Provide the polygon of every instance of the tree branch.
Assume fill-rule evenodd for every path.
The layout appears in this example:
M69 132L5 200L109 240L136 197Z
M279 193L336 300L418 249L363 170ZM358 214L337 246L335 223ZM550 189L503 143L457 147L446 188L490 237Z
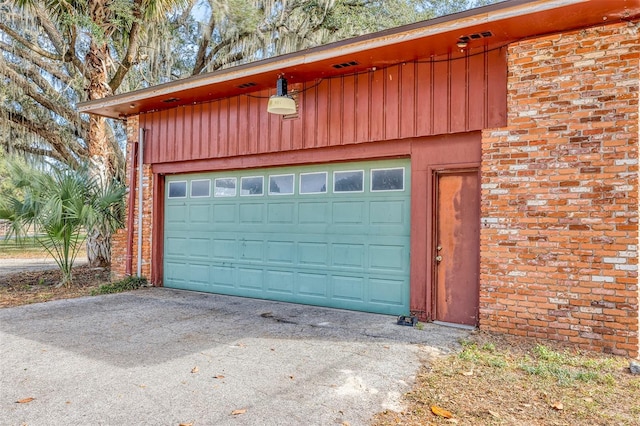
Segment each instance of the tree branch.
M63 59L60 55L54 54L45 50L41 48L37 45L30 42L12 29L4 24L5 23L0 22L0 30L4 32L18 43L23 45L29 49L40 55L49 59L60 61Z
M70 105L65 105L59 101L54 100L59 97L57 92L53 89L47 81L35 72L25 69L16 70L14 66L6 64L4 61L0 60L0 75L5 75L9 77L12 82L22 90L24 94L32 99L44 107L58 115L74 125L81 134L89 129L83 127L78 114ZM31 78L42 90L44 94L37 90L25 77Z
M56 79L69 86L72 86L72 78L68 75L60 72L60 67L53 63L51 63L41 59L42 57L29 50L21 49L0 41L0 50L16 56L42 69Z
M75 27L71 27L69 31L69 43L65 43L63 37L57 29L54 23L50 20L49 16L44 14L44 9L36 8L36 15L49 38L60 55L63 62L71 62L77 71L81 73L88 80L90 76L89 73L83 62L76 56L75 46L77 34L76 35Z
M211 39L216 23L215 13L212 13L206 27L206 31L203 29L202 35L198 44L198 50L193 70L192 71L192 75L199 75L202 71L210 61L212 56L211 54L207 55L207 49L209 48ZM218 45L211 49L218 51L222 47Z
M64 162L72 167L77 168L79 164L76 158L68 149L60 135L43 123L37 123L31 120L19 112L11 111L3 109L3 114L1 115L14 124L37 136L50 145L57 154L58 155L57 159Z
M120 63L115 73L109 82L112 93L114 93L121 84L134 62L139 50L141 33L140 32L141 13L142 1L140 0L135 0L133 7L133 17L134 17L128 37L129 44L128 42L127 50Z

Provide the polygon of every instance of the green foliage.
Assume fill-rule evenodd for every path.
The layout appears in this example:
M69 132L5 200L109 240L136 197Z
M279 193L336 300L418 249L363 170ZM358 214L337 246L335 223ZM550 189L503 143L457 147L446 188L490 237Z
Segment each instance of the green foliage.
M508 359L506 359L505 354L497 352L493 344L484 344L481 348L474 342L463 341L461 342L463 349L458 356L461 360L468 361L478 364L499 368L505 368L508 364Z
M91 294L93 295L108 294L117 293L139 289L141 287L147 285L147 279L143 277L138 277L130 276L118 281L113 283L101 285L98 289L92 291Z
M616 369L616 365L615 360L608 358L597 359L561 352L554 351L543 345L537 345L533 350L533 357L527 356L522 360L519 366L520 369L532 375L555 380L561 386L568 386L572 385L576 382L596 382L605 384L609 384L613 379L610 373Z
M22 198L9 196L0 200L0 219L8 220L12 225L11 233L20 238L30 229L36 233L36 239L55 260L62 273L62 284L68 284L72 281L71 271L76 257L85 238L84 230L97 228L110 232L122 225L125 188L116 182L104 185L92 178L87 170L55 169L46 172L34 169L17 162L10 162L9 166L11 178L14 185L22 191Z

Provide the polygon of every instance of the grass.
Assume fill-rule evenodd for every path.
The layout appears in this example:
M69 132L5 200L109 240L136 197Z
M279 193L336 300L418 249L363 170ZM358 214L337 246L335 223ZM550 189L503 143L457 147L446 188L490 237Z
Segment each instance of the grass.
M0 239L0 258L13 258L36 257L40 257L48 255L45 249L36 241L35 237L25 237L18 241L12 238L10 239L5 239L4 237Z
M11 238L0 237L0 259L25 258L46 258L51 256L49 254L44 248L36 239L34 236L20 238L20 240L18 240ZM86 257L86 250L83 244L78 254L78 257Z
M437 359L424 367L418 376L415 388L405 396L407 411L400 413L388 411L376 415L374 425L434 425L454 423L468 425L640 425L640 377L630 374L627 360L623 358L582 352L550 343L543 345L532 340L478 333L469 340L463 342L458 353ZM453 413L452 420L437 416L432 413L432 405Z
M101 285L96 289L91 292L91 295L109 294L135 290L147 284L146 278L142 277L136 277L130 276L116 282Z

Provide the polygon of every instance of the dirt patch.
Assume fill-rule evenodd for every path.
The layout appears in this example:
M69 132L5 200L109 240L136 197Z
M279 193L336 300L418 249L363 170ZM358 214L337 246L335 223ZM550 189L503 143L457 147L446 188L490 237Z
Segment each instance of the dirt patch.
M444 425L448 424L477 425L640 425L640 376L629 373L628 362L625 358L577 351L570 347L551 342L478 332L463 344L463 349L460 353L436 359L421 368L414 389L404 396L408 408L403 412L386 411L377 415L374 422L375 426L402 425Z
M110 282L110 268L94 268L84 265L73 268L73 283L68 286L56 287L61 278L60 270L53 270L22 272L0 276L0 307L10 307L59 299L75 298L89 295L101 285Z

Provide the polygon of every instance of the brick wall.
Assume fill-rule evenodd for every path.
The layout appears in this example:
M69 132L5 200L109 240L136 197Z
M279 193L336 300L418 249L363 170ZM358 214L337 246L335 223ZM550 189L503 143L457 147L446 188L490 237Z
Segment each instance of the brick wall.
M152 236L151 232L152 220L152 201L153 177L150 165L143 165L143 208L142 259L141 274L148 279L151 275L151 248ZM129 260L127 256L127 228L118 230L112 237L112 258L111 273L112 279L120 279L126 276L126 267ZM127 188L132 189L130 180L131 174L132 150L139 137L139 123L138 116L127 118L127 162L126 166ZM137 186L139 177L136 175L136 189L134 205L134 228L131 254L132 274L136 276L137 270L138 238L139 206L138 199L139 195ZM127 192L127 200L125 220L128 216L130 207Z
M639 49L637 25L625 23L598 27L514 43L508 47L508 127L483 131L482 148L482 198L480 327L488 330L570 342L581 348L638 357L638 123Z

